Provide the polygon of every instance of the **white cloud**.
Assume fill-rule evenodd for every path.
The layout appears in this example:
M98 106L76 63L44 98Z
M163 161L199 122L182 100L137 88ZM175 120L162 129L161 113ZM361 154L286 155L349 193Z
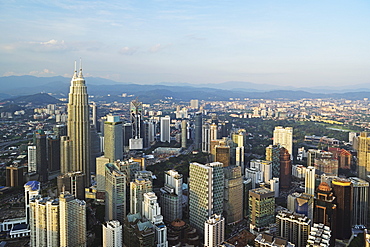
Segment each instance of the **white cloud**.
M44 69L41 71L33 71L29 72L29 75L36 75L34 76L43 75L51 75L56 73L52 71L51 71L48 69Z
M164 45L160 44L157 44L153 46L149 49L150 52L155 53L160 51L166 48L167 48L173 44L168 44Z
M119 50L119 54L120 53L124 55L132 55L137 52L138 49L134 47L128 47L126 46Z

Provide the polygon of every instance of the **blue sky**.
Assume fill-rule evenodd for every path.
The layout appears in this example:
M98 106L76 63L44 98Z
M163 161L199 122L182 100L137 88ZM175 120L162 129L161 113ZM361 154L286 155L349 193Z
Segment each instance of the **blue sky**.
M303 1L298 0L286 1L257 1L253 0L235 1L179 1L173 0L143 1L85 1L79 0L49 1L8 1L0 1L0 75L71 76L73 72L74 61L82 57L85 76L102 77L119 81L145 84L162 82L217 83L228 81L244 81L262 84L289 85L297 87L370 83L370 1Z

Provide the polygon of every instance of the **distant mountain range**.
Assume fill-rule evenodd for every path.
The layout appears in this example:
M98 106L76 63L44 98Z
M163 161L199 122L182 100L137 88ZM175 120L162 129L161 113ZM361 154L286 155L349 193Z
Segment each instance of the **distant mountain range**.
M254 99L258 98L271 99L286 99L295 100L305 98L342 98L355 100L356 99L370 98L370 85L365 85L359 84L346 87L336 87L335 89L327 87L311 88L280 87L275 85L263 84L264 85L247 82L237 82L233 81L217 84L198 84L198 85L183 83L164 83L148 85L144 85L129 83L121 83L103 78L87 77L86 81L89 95L96 97L100 100L125 102L133 99L126 97L122 97L123 93L137 97L144 102L150 103L155 101L168 99L170 97L177 101L189 101L190 99L211 100L226 100L238 98L240 99L249 98ZM50 77L20 76L9 76L7 77L0 77L0 99L14 98L14 96L27 95L43 92L53 94L56 98L67 97L69 90L70 78L60 77L62 76Z

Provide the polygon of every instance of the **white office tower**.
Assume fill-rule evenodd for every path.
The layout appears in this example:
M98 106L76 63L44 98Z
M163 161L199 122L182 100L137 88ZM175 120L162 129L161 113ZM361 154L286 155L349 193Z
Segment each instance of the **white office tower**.
M113 163L109 163L105 165L106 169L105 178L106 185L105 186L105 216L107 221L112 220L118 220L122 224L124 223L124 219L126 216L126 179L127 181L126 175L122 172Z
M170 116L160 117L160 141L163 142L170 142Z
M139 178L135 178L131 183L130 181L130 212L131 214L135 214L139 213L142 214L143 212L142 210L143 194L148 192L152 192L152 180L140 177Z
M36 146L28 146L28 173L31 173L36 172L37 168L36 153Z
M111 220L113 221L108 221L103 224L103 247L122 247L122 242L123 244L122 237L122 226L119 221L115 220Z
M219 162L215 162L207 164L201 164L194 162L190 163L189 180L190 178L189 187L189 214L190 224L202 233L204 232L204 223L212 214L221 214L223 210L224 177L223 164Z
M287 127L285 128L281 126L276 126L273 133L273 145L277 145L279 144L283 147L287 149L292 158L293 152L292 154L293 142L293 128L291 127Z
M96 177L97 187L97 191L101 191L99 192L105 191L105 173L106 167L105 165L114 161L110 161L110 159L104 156L102 156L97 158L96 159Z
M59 197L60 223L59 221L60 233L60 246L63 247L77 246L80 247L86 246L86 205L85 201L81 200L75 199L73 195L66 193L61 193Z
M270 179L272 179L272 161L262 160L254 159L250 161L250 166L251 170L253 168L256 170L258 170L263 173L262 174L263 178L262 179L264 183L269 183Z
M210 131L210 125L207 123L202 126L202 152L209 153L210 153L210 144L211 140Z
M54 199L46 198L42 198L39 196L31 198L30 207L30 229L31 233L30 240L30 245L33 247L45 246L46 247L56 247L61 246L60 239L60 214L59 201ZM70 217L72 218L75 216L71 215Z
M166 247L168 246L167 237L167 228L165 224L163 222L163 217L161 214L161 208L160 208L158 203L157 202L157 197L154 192L147 192L149 193L144 193L143 198L144 196L143 207L143 216L147 219L153 224L156 234L156 246L159 247Z
M257 168L253 168L254 167L250 168L245 168L245 178L247 179L251 179L252 189L254 189L256 188L256 184L261 184L259 183L263 182L263 172L262 172Z
M171 222L177 219L182 219L182 190L183 176L174 170L170 170L165 172L165 180L164 187L161 188L160 191L161 194L160 201L162 212L163 217L165 222Z
M225 219L220 215L214 214L206 221L205 222L205 228L204 235L205 241L204 246L207 247L216 247L220 245L224 240L225 230L224 231L225 225Z
M360 225L364 225L367 226L367 218L368 210L369 198L368 193L369 187L369 183L366 181L356 177L350 177L349 179L351 180L353 191L353 200L352 221L352 226Z
M269 183L270 183L270 190L274 191L274 196L276 197L274 198L279 197L279 178L278 178L275 177L271 179Z
M25 193L25 197L24 202L25 200L25 206L26 220L27 224L29 224L30 216L30 203L31 199L32 199L40 194L40 183L37 181L28 181L24 186Z
M122 159L123 155L123 140L122 135L123 137L122 129L123 131L122 123L120 120L119 116L108 115L106 120L104 124L104 156L110 159L111 162L115 161L119 159Z
M314 195L315 189L315 168L312 166L308 166L305 171L305 193L307 194Z

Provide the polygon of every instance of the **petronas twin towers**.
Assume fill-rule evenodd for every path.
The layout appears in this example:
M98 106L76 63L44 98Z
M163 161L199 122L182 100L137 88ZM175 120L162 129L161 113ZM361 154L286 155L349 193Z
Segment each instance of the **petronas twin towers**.
M82 66L81 66L78 74L75 63L75 70L71 81L68 106L68 119L67 128L68 142L67 149L64 154L68 157L62 165L62 173L73 172L81 172L85 174L85 186L90 186L90 160L91 158L90 153L91 147L90 126L89 109L87 89L82 72Z

